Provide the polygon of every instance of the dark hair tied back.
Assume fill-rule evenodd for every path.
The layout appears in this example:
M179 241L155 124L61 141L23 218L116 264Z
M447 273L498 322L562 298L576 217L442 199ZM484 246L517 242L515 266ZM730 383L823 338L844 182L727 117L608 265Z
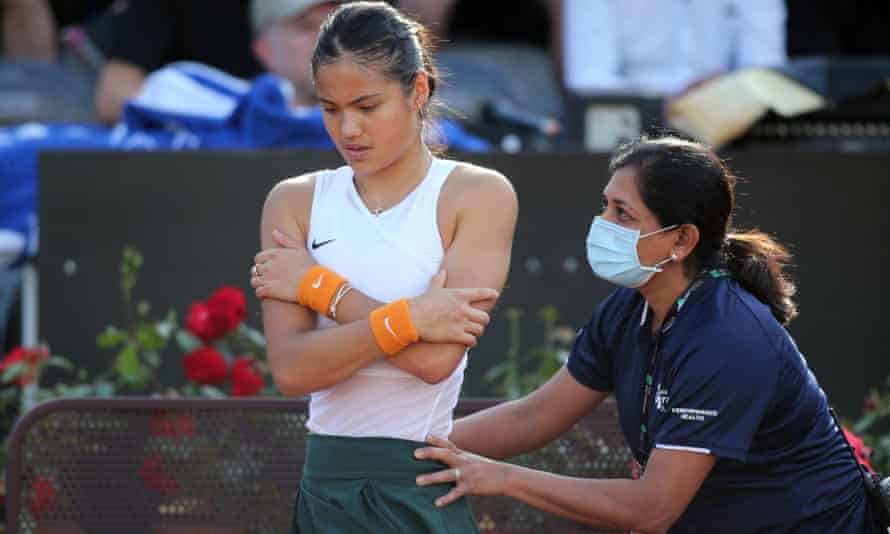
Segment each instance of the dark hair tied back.
M399 82L407 95L412 91L418 72L425 72L429 81L429 98L421 111L423 118L428 118L437 102L434 98L439 78L439 73L433 58L434 45L432 37L423 25L403 14L385 2L371 2L363 1L344 4L333 11L321 28L311 61L313 75L317 74L319 67L336 61L345 55L360 65L379 70L389 79Z
M693 252L685 261L684 267L689 277L706 269L726 267L741 286L770 307L771 312L781 324L786 325L798 314L793 297L797 288L783 271L792 258L787 249L766 234L758 231L734 232L731 227L736 177L710 148L700 143L669 136L652 138L646 136L617 148L610 161L610 172L627 167L635 168L641 198L663 226L689 224L695 225L699 232L699 241Z
M766 234L754 230L745 232L734 232L727 235L726 266L743 287L769 306L773 314L780 323L787 325L799 313L793 298L796 292L795 284L785 275L784 270L791 260L791 253L783 246Z

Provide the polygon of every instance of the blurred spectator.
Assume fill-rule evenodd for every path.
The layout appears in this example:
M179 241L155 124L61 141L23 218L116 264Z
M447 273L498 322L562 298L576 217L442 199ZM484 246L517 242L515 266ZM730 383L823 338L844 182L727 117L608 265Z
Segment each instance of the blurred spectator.
M23 59L50 62L58 60L61 54L59 46L59 31L67 26L84 24L106 15L111 4L123 5L126 0L2 0L0 11L2 15L3 56L8 59L19 60Z
M251 5L251 23L254 35L253 48L254 53L264 68L290 82L294 90L291 104L295 106L311 106L317 104L311 72L311 58L320 27L328 15L341 0L254 0Z
M31 59L51 62L56 59L56 26L47 0L2 0L2 16L3 56L12 59Z
M99 119L106 123L116 122L126 101L138 92L147 73L169 63L180 60L188 60L202 62L239 77L252 77L260 72L260 66L251 52L251 31L248 16L248 0L129 0L128 6L115 16L115 38L106 51L108 61L102 70L96 90L96 108Z
M438 60L445 77L441 95L447 106L468 121L476 132L493 140L519 132L541 135L533 124L555 124L553 117L561 115L561 94L557 72L560 65L558 39L560 0L394 0L394 4L432 30L441 41ZM508 110L512 120L497 110Z
M448 39L451 22L455 6L458 0L396 0L395 6L420 22L440 40Z
M477 0L396 0L395 4L400 9L411 15L433 31L439 39L447 40L446 46L451 42L459 43L469 41L477 42L520 43L546 48L550 45L549 37L558 18L554 16L560 0L487 0L481 3Z
M605 91L641 92L668 95L678 93L722 73L743 68L785 64L785 24L786 12L783 0L687 0L656 3L648 0L563 0L564 77L566 88L578 92Z
M834 0L787 0L788 15L787 36L788 55L792 57L805 56L868 56L875 55L890 56L890 3L886 0L848 0L841 2Z

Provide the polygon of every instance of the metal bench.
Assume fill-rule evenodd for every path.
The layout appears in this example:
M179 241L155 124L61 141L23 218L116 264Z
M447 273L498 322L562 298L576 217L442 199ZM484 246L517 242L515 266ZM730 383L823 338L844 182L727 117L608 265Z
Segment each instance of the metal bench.
M282 533L288 531L303 460L307 406L306 400L270 399L236 399L89 398L55 400L41 404L21 418L11 435L7 476L7 532L12 533ZM619 430L615 404L609 400L555 442L537 452L513 459L517 463L564 474L592 477L628 477L632 459ZM470 502L483 533L592 533L601 531L538 511L507 498L473 497ZM496 400L462 400L456 411L457 417L497 404Z

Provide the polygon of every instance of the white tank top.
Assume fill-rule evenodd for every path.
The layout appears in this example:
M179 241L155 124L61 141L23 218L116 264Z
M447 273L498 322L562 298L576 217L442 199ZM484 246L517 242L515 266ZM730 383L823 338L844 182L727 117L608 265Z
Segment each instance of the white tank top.
M400 203L376 216L369 211L355 188L352 169L348 166L320 172L316 175L307 247L317 262L345 277L358 291L380 302L389 302L405 297L409 298L422 294L440 268L444 253L437 217L438 198L442 187L456 162L433 158L427 175ZM452 412L457 402L466 364L466 354L450 377L433 386L381 359L362 369L345 381L311 395L307 427L312 433L359 437L390 437L421 441L428 435L448 436L452 428ZM334 326L333 321L319 316L319 328Z

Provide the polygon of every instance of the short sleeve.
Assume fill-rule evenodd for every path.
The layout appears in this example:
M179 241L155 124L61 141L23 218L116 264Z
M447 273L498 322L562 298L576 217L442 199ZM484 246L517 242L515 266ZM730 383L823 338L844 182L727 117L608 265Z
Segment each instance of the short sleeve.
M605 392L610 392L614 390L614 368L609 340L614 329L621 321L616 315L625 307L621 304L626 300L624 292L620 291L614 292L597 306L592 318L579 332L575 340L567 362L567 368L570 374L581 384L593 390Z
M755 434L774 396L779 370L779 362L775 349L764 336L736 331L728 335L711 334L709 339L694 347L677 363L672 380L666 384L659 384L656 394L657 418L653 432L654 448L697 451L745 462Z

